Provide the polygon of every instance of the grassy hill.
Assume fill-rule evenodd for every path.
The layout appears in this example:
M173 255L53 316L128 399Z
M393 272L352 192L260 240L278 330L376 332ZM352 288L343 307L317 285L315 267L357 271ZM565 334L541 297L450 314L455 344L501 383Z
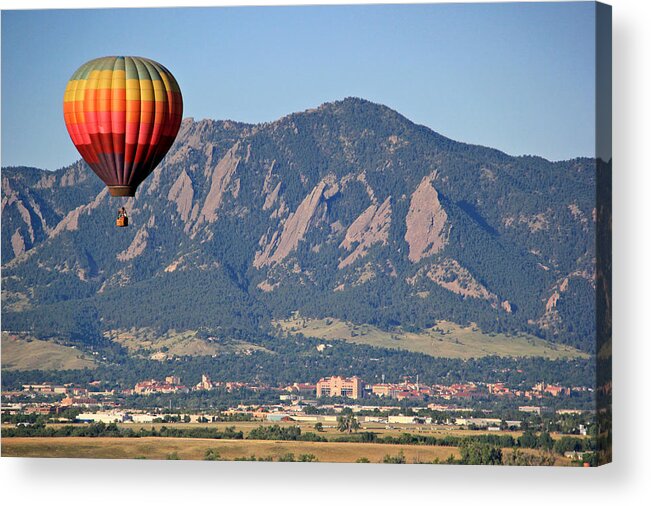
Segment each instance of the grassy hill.
M569 346L552 343L527 334L509 335L501 333L484 333L475 325L463 327L451 322L439 321L436 326L417 332L411 332L400 329L386 331L371 325L360 325L332 318L320 319L312 319L295 316L290 319L275 321L275 325L292 334L301 334L308 337L330 340L343 340L347 342L423 353L434 357L467 359L495 355L505 357L540 357L555 359L588 358L587 354Z
M21 336L2 331L2 370L66 370L90 368L95 368L96 364L91 356L74 348L30 337Z
M157 332L149 327L140 329L122 330L106 332L106 337L126 348L130 355L159 360L180 356L211 356L223 353L249 354L255 351L269 351L264 348L253 344L235 339L228 339L212 337L200 337L197 331L177 331L173 330L163 333Z

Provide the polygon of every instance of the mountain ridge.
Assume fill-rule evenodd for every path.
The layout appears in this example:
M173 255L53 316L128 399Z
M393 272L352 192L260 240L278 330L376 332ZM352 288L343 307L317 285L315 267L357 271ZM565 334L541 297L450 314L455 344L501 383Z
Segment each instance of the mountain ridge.
M539 157L513 157L494 149L452 141L384 106L361 99L349 98L257 125L229 121L184 119L176 142L161 164L127 205L133 225L122 234L113 229L113 213L119 202L102 195L101 184L81 161L48 174L15 168L2 170L3 318L15 331L28 329L44 318L57 328L52 312L64 314L69 322L59 328L99 334L147 316L134 309L130 318L120 314L118 291L131 305L144 296L143 286L170 297L183 292L187 300L178 304L179 320L186 326L227 327L229 332L267 333L270 319L297 310L315 317L330 316L388 327L395 325L431 326L437 319L479 323L485 330L524 331L593 351L594 248L596 160L583 158L553 163ZM215 283L202 296L227 301L221 310L214 311L187 287L208 282ZM146 307L152 312L169 306L162 295ZM174 320L168 314L157 323L170 327ZM175 278L184 288L175 291L168 278Z

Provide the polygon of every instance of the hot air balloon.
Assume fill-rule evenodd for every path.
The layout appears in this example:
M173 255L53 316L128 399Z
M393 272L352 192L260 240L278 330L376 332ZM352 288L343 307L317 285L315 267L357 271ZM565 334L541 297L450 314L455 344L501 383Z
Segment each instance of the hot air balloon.
M108 187L111 197L134 197L137 188L157 166L171 146L178 132L182 118L182 96L175 78L164 66L150 59L126 56L111 56L94 59L84 64L73 74L67 85L63 102L65 124L72 141L85 161ZM121 226L126 225L126 215Z

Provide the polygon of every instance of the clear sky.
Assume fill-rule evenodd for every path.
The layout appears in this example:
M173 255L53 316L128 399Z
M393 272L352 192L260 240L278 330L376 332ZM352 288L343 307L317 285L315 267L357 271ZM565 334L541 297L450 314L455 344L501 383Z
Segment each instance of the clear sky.
M387 5L301 7L54 10L2 12L2 165L28 165L55 170L80 158L66 133L62 115L62 98L67 80L81 64L95 57L113 54L147 56L170 68L182 88L185 117L239 120L253 123L267 121L351 95L387 105L411 119L455 140L495 147L513 155L532 154L555 160L594 155L595 95L594 30L595 10L593 2L564 3Z

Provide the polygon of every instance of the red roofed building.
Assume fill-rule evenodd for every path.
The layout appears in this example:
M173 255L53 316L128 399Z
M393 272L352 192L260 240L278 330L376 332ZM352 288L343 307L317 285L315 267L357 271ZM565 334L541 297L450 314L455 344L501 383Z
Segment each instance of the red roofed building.
M186 393L190 390L182 385L169 382L160 382L154 379L150 379L137 383L134 388L134 393L142 395L149 395L155 393Z
M314 395L317 388L315 384L305 383L293 383L293 384L285 388L286 391L303 395Z

